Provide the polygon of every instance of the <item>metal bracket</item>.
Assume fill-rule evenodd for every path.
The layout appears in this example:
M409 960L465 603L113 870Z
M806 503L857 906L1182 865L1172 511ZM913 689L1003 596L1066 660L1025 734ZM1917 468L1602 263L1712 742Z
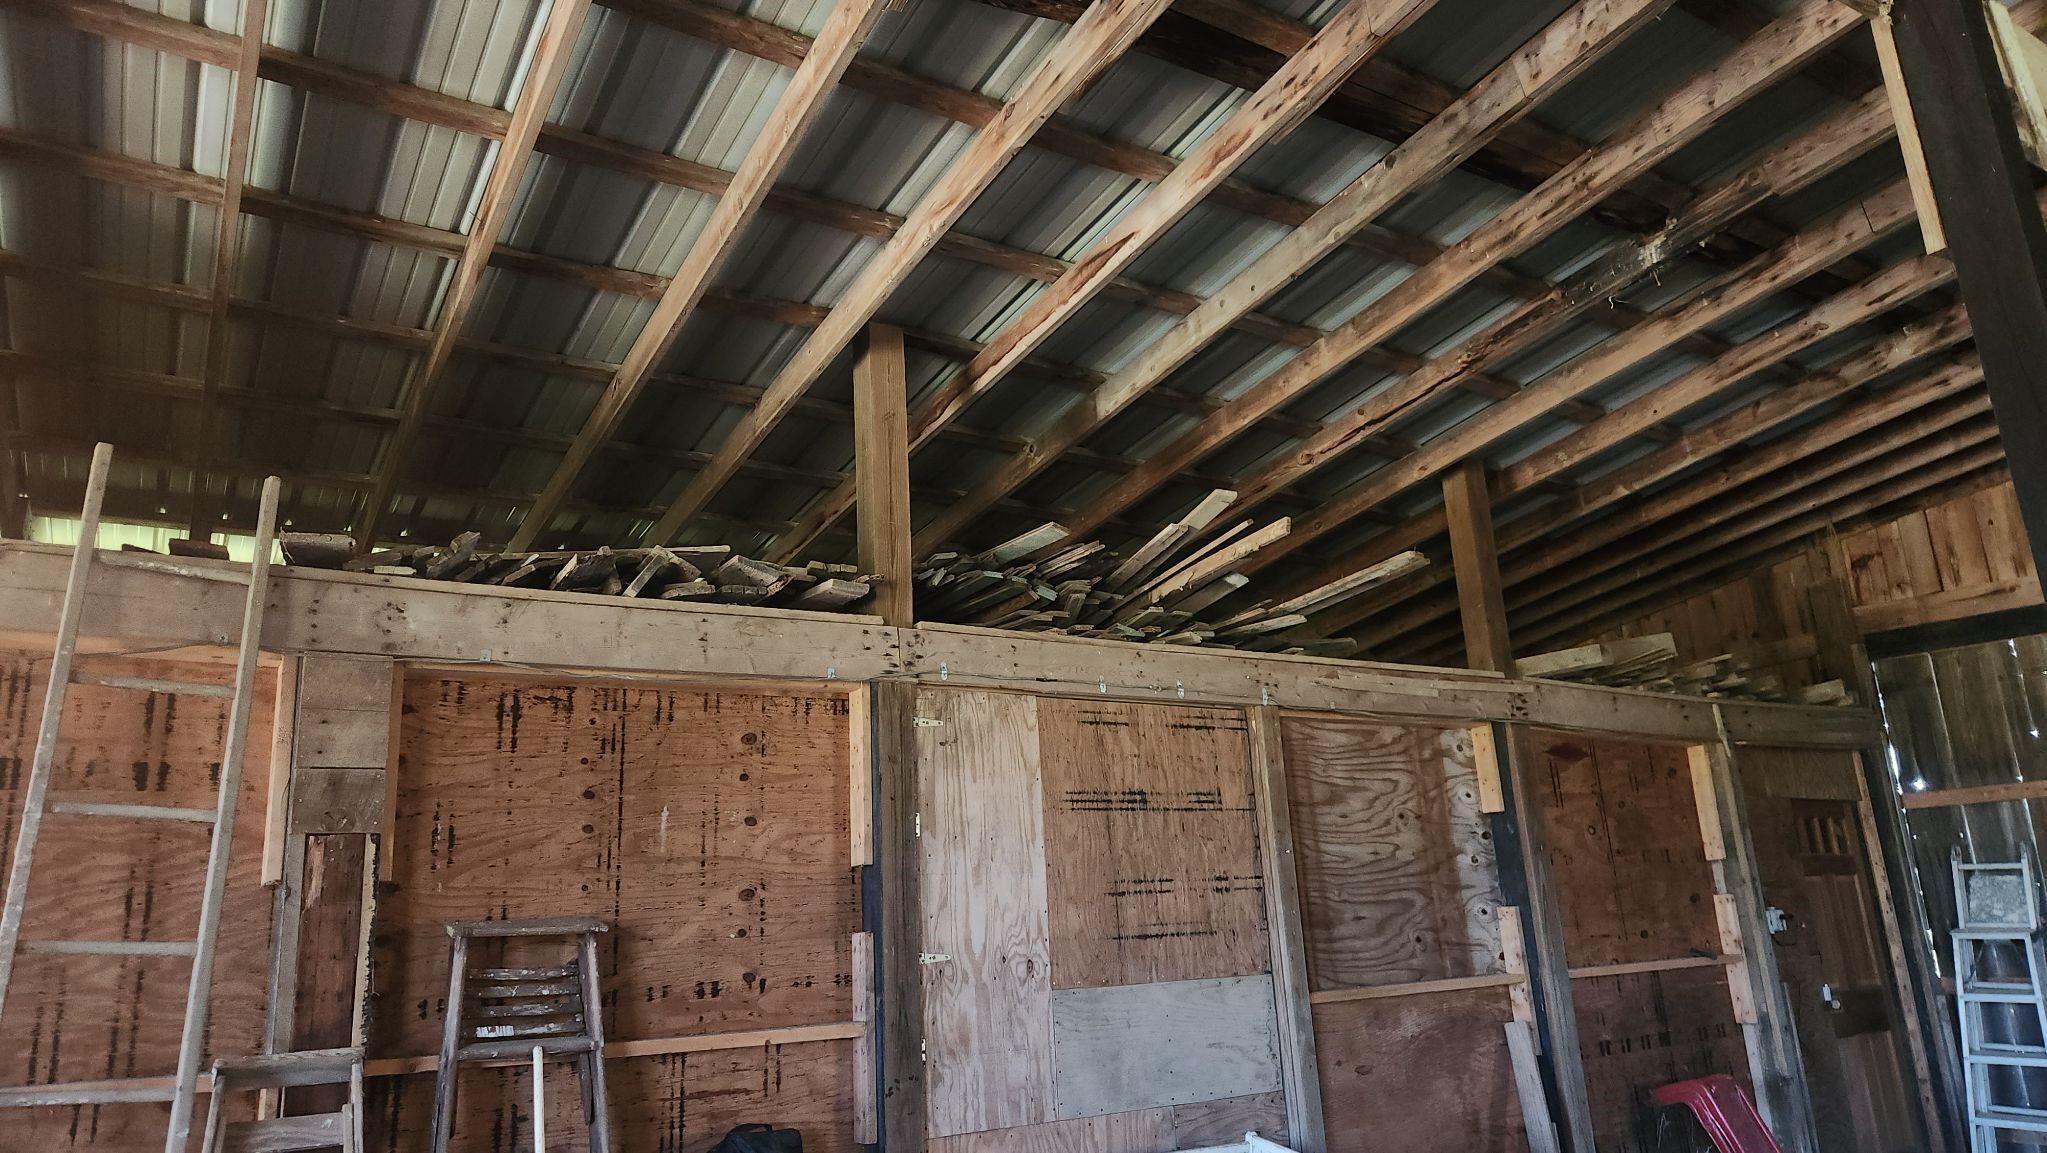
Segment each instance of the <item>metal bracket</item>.
M919 964L928 965L952 961L952 955L939 953L919 952Z
M919 728L929 728L942 727L945 723L939 718L916 717L913 720L913 726Z

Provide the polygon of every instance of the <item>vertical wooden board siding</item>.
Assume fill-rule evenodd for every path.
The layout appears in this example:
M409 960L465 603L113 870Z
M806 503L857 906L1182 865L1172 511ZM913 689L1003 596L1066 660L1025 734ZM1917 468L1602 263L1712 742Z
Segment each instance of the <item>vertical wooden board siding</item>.
M1657 1150L1655 1112L1649 1094L1657 1086L1716 1073L1730 1074L1748 1086L1749 1064L1742 1028L1733 1020L1725 971L1706 968L1577 979L1572 990L1597 1144L1600 1153L1653 1153Z
M1541 732L1537 736L1538 794L1545 811L1565 925L1566 951L1573 966L1587 966L1716 954L1719 934L1712 909L1713 879L1706 857L1686 752L1680 747Z
M1270 964L1245 719L1237 710L1049 698L1039 701L1053 987L1059 989L1128 985L1268 973Z
M1316 990L1471 976L1496 971L1499 950L1497 865L1488 820L1481 811L1470 731L1397 726L1336 717L1288 715L1282 720L1311 985Z
M846 705L843 697L798 689L657 686L433 676L407 681L391 881L379 909L372 1056L415 1056L437 1050L447 961L445 922L460 919L593 915L614 924L600 944L609 1036L622 1040L851 1020L850 936L858 927L847 834Z
M851 1153L854 1148L850 1070L852 1040L840 1040L610 1060L606 1067L615 1153L706 1153L732 1126L762 1120L802 1131L806 1153ZM468 1068L463 1068L450 1153L528 1153L533 1148L531 1079L526 1067ZM379 1153L428 1153L435 1077L433 1073L373 1078L366 1085L368 1146ZM579 1089L572 1064L549 1064L545 1084L547 1153L587 1153L581 1113Z
M68 957L25 955L18 960L0 1033L0 1085L169 1074L175 1071L189 960L173 957ZM197 932L209 833L207 826L52 814L45 819L25 911L22 939L190 940ZM212 808L229 707L227 700L75 685L69 688L49 799ZM271 898L261 883L268 776L262 755L246 758L236 818L208 1031L208 1057L249 1054L260 1049L265 1005ZM41 654L0 651L0 860L10 860L50 662ZM228 683L232 665L82 657L80 668L98 673ZM259 676L250 746L265 749L274 726L275 677Z
M1054 1117L1062 1119L1202 1102L1279 1090L1277 1022L1270 975L1054 991L1051 998Z
M1037 700L1022 694L926 691L919 694L917 740L923 865L921 894L926 952L947 957L924 966L926 1074L929 1133L935 1137L1034 1124L1052 1118L1051 993Z
M1162 1153L1191 1146L1176 1144L1171 1109L1149 1109L932 1138L926 1144L931 1153ZM1242 1141L1242 1132L1236 1133L1233 1140Z
M1322 1004L1314 1007L1328 1153L1471 1153L1519 1153L1527 1148L1509 1055L1500 1024L1512 1017L1505 989L1474 990Z

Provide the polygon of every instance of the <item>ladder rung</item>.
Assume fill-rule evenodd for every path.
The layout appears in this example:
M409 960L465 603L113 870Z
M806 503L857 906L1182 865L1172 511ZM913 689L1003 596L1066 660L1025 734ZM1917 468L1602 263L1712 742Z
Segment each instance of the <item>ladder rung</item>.
M581 993L581 985L573 982L553 982L547 983L480 986L469 991L471 996L478 999L554 997Z
M547 1056L573 1055L591 1051L593 1047L589 1037L585 1036L483 1041L463 1045L457 1051L457 1059L466 1061L483 1060L519 1059L529 1057L534 1048L540 1048Z
M196 956L197 941L117 941L95 940L39 940L22 942L19 947L23 952L50 955L165 956Z
M166 1102L175 1096L175 1087L168 1078L159 1078L155 1084L141 1085L124 1085L119 1082L84 1082L71 1085L57 1084L0 1088L0 1107L26 1107L55 1105Z
M213 809L185 808L117 803L53 802L47 806L50 812L80 815L123 818L139 820L154 820L212 824L217 816Z
M473 976L484 981L544 981L575 976L579 970L573 965L526 968L486 968L474 971Z
M320 1114L282 1117L227 1123L224 1146L239 1153L291 1153L343 1146L350 1119L345 1111Z
M72 679L73 683L167 694L175 694L228 699L234 696L233 686L208 683L178 681L159 678L121 676L74 672Z

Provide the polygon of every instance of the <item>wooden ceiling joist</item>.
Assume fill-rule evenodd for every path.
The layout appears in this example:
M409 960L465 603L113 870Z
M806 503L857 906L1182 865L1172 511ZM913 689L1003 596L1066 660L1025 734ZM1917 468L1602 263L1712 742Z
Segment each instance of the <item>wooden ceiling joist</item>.
M1469 92L1355 181L1210 298L1089 398L1069 409L1023 453L976 486L968 500L945 510L918 535L920 556L953 538L993 502L1006 496L1182 366L1237 319L1270 298L1410 192L1427 185L1471 155L1493 135L1592 64L1603 51L1667 7L1668 0L1586 0L1530 40ZM948 414L941 408L927 414L928 423L941 422ZM1070 526L1081 537L1097 526Z
M880 308L1009 161L1065 101L1078 94L1104 68L1108 66L1165 7L1165 0L1098 0L1039 63L1008 103L985 125L921 199L897 234L864 266L825 319L782 368L756 405L728 432L713 463L697 473L644 539L655 544L668 542L692 516L703 511L745 455L749 455Z
M884 7L884 0L839 0L754 139L754 143L675 274L658 297L653 310L533 507L527 510L508 547L513 551L528 549L547 529L593 457L625 418L652 373L733 252L777 178L797 150Z
M436 316L434 340L416 367L402 402L402 420L384 444L377 470L379 482L358 512L353 530L360 550L367 551L376 544L380 521L398 487L413 447L480 289L482 277L518 191L533 144L572 56L590 0L551 0L544 23L531 47L519 93L472 219L463 250L445 286Z
M1863 16L1828 0L1809 0L1713 67L1685 82L1645 113L1531 193L1514 202L1445 252L1444 256L1419 269L1327 337L1241 394L1215 417L1183 435L1090 506L1095 517L1123 512L1181 471L1240 434L1261 414L1281 407L1473 282L1480 271L1517 254L1576 218L1616 188L1692 140L1748 98L1791 73L1813 55L1862 22ZM1401 382L1373 397L1369 406L1390 418L1413 409L1433 395ZM1085 521L1069 528L1082 537L1097 527Z

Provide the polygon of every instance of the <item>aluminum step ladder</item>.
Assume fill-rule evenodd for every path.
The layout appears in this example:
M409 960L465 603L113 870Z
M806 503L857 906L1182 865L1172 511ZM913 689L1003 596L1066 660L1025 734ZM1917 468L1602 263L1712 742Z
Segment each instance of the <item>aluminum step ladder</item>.
M247 585L233 686L73 673L78 634L95 557L95 542L112 459L112 446L103 442L95 447L58 625L55 652L44 702L0 919L0 1012L4 1012L15 961L23 953L78 956L179 956L191 958L176 1074L170 1084L60 1083L0 1091L0 1106L166 1101L172 1105L165 1145L166 1153L186 1153L202 1063L214 961L260 653L261 632L280 489L278 477L267 478L262 488L253 562L246 577L221 573L219 577ZM43 817L52 812L104 819L115 836L121 822L176 821L212 826L197 936L189 941L21 940L32 867ZM213 809L121 804L50 802L48 796L68 687L74 683L145 692L168 692L228 699L231 704Z
M1958 854L1952 863L1957 909L1956 927L1952 932L1971 1153L1997 1153L1999 1132L2047 1134L2047 1109L1999 1100L1992 1079L2002 1069L2024 1076L2027 1069L2047 1069L2047 956L2047 946L2043 946L2038 898L2030 860L1980 864L1962 862ZM1992 1042L1984 1014L1995 1009L2013 1012L2037 1025L2040 1043ZM2024 975L1984 974L1985 947L2004 945L2023 960Z

